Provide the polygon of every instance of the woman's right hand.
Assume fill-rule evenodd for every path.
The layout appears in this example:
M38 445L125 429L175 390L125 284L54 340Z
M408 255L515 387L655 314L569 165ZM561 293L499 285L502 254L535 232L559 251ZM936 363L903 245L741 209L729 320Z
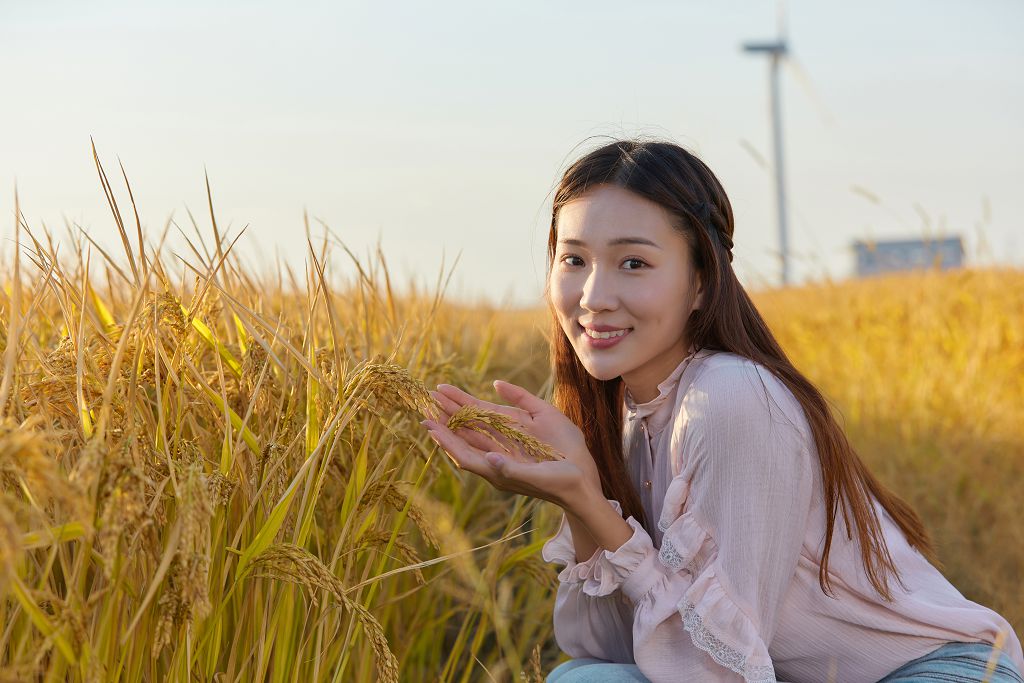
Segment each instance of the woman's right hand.
M469 404L506 415L512 419L518 429L547 444L566 459L578 466L586 478L601 491L601 486L597 466L588 448L582 431L556 407L520 386L497 379L494 383L498 395L513 405L497 404L482 400L452 385L440 384L436 392L430 392L445 413L442 417L445 421L462 406ZM498 443L512 458L521 462L533 462L532 458L527 455L515 444L487 427L490 437L470 429L462 428L455 432L468 443L483 450L494 450L494 442Z

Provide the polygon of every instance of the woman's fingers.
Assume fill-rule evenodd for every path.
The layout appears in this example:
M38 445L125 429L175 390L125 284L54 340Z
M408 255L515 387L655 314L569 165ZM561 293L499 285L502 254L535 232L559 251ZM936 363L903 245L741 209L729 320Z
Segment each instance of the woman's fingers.
M499 449L501 446L495 443L487 434L483 434L473 429L467 427L463 427L455 430L455 434L466 441L470 445L483 451L490 451Z
M436 391L429 391L428 393L432 396L444 412L443 418L446 422L461 406L456 403L446 396Z
M522 409L532 417L545 410L550 407L549 403L536 396L524 388L514 384L501 380L497 380L492 383L499 396L503 399Z
M471 446L463 438L449 430L446 426L438 424L429 420L425 420L421 424L428 428L431 437L452 459L460 469L464 469L488 479L494 476L494 468L485 460L484 455L487 451Z
M489 402L478 398L452 385L444 384L439 384L437 388L439 392L461 407L465 405L470 404L507 415L518 421L522 421L523 417L529 417L523 411L515 407Z

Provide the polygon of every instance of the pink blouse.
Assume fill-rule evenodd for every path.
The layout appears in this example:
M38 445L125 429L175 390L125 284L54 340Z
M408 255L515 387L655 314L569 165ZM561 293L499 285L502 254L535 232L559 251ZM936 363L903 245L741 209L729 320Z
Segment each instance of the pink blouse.
M817 451L801 406L785 385L763 366L732 353L703 350L684 359L658 387L658 397L637 405L626 390L624 444L628 466L653 530L628 517L634 535L614 553L599 547L586 562L578 562L565 514L556 534L542 547L543 560L562 564L553 617L555 640L568 655L635 664L652 683L687 681L836 681L856 683L877 681L902 665L952 641L994 643L1000 631L1008 631L1004 649L1020 670L1024 668L1021 644L1008 622L994 611L965 598L920 552L910 546L887 512L875 501L888 548L907 588L889 576L894 602L886 602L876 593L862 567L856 536L851 540L840 509L836 517L829 566L833 598L820 591L818 574L825 536L825 506ZM619 501L607 500L621 514Z

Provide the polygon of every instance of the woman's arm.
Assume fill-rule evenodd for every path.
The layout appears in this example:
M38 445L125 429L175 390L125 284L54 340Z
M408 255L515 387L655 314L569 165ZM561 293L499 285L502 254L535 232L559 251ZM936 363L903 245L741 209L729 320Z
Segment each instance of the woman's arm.
M574 494L567 497L565 510L576 548L577 561L584 561L591 557L599 547L612 552L616 550L633 535L633 530L617 511L609 505L602 491L596 488L587 481L581 481Z
M576 514L566 509L565 512L570 529L575 549L576 562L583 562L592 557L599 546L590 533L585 524Z

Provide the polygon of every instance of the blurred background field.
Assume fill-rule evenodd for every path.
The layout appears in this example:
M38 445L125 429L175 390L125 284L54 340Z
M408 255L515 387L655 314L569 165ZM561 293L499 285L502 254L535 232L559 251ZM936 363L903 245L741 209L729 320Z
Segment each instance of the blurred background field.
M551 636L550 615L556 569L539 561L539 547L554 531L560 510L546 503L508 496L455 469L422 433L416 408L368 378L367 361L389 359L429 386L445 380L494 399L490 382L498 377L549 393L545 311L465 306L443 299L444 272L433 290L394 297L384 253L357 259L329 239L310 243L306 273L279 273L278 280L258 280L236 261L226 242L177 259L138 250L129 220L125 251L109 260L81 239L78 252L57 258L43 233L21 231L21 257L3 263L0 346L3 356L0 527L0 678L7 680L427 681L536 680L562 658ZM856 448L883 480L919 509L936 540L945 573L964 594L1003 613L1022 633L1024 602L1015 587L1024 563L1024 525L1018 519L1024 463L1024 271L959 269L902 274L754 293L756 301L792 358L834 403ZM331 271L342 259L359 265L357 279L332 286Z

